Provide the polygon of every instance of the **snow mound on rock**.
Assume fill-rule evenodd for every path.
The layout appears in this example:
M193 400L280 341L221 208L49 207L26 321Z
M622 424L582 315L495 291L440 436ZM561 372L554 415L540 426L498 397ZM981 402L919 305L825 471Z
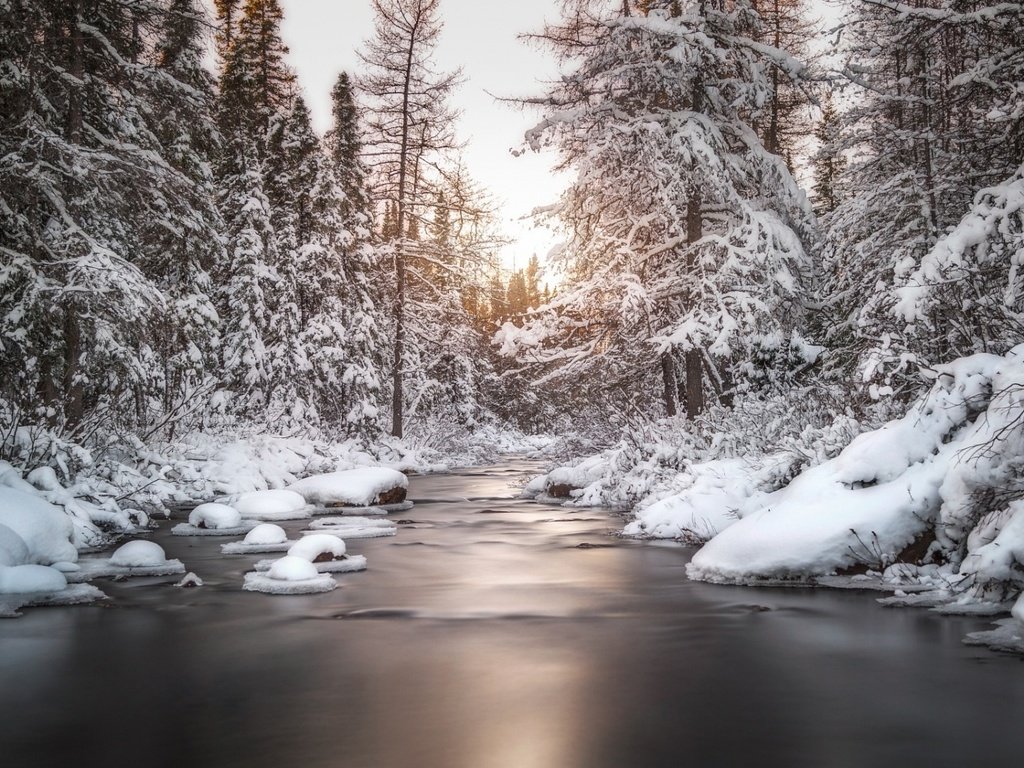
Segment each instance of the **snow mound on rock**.
M309 560L299 557L287 556L273 562L265 573L251 572L246 574L244 578L243 589L274 594L310 594L331 591L337 587L337 583L329 574L321 574Z
M249 531L241 542L231 542L221 545L221 551L226 554L251 554L277 552L285 552L294 542L287 539L287 533L280 526L268 523L262 523Z
M336 536L322 533L305 537L293 544L287 552L288 556L300 557L312 562L318 559L340 559L346 555L346 546L344 541Z
M240 495L233 503L234 508L238 511L242 519L273 520L291 520L309 517L311 508L302 495L294 491L285 489L275 489L249 492Z
M187 523L180 523L172 529L172 534L180 536L221 536L240 535L247 532L257 525L256 521L243 520L237 509L229 505L218 503L207 503L197 506L190 514Z
M0 567L0 593L7 594L19 594L57 592L65 589L68 585L65 575L59 570L46 566L35 564L27 564L12 566Z
M154 542L143 540L135 540L127 543L118 548L110 557L110 564L126 568L138 568L162 566L168 562L164 549Z
M27 563L47 565L56 562L75 562L78 558L78 552L73 543L74 529L71 521L64 511L36 495L29 485L28 491L0 485L0 524L21 539L27 551ZM7 544L0 544L0 558L12 557L10 548L20 551L20 547L14 542L10 534L4 534L3 539ZM13 565L22 564L16 561L7 564Z
M257 526L247 533L243 541L245 544L256 545L281 544L287 542L287 534L284 529L277 525L264 523Z
M197 506L190 514L188 520L189 524L197 528L218 529L228 529L241 527L242 517L237 509L229 505L217 503L207 503Z
M302 495L308 503L320 505L367 506L376 504L384 493L398 489L408 489L408 479L404 474L393 469L381 467L369 467L342 471L309 477L292 484L288 489Z
M323 560L311 563L319 573L328 573L333 574L357 572L367 570L367 558L362 555L346 555L343 559L331 560ZM252 569L256 572L267 572L278 560L267 559L256 562Z

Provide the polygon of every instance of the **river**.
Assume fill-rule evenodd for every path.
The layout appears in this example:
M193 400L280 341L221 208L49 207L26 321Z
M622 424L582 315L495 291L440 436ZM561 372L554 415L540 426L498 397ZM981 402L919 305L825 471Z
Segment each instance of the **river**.
M412 478L410 495L416 502L393 538L350 542L350 551L368 556L367 572L339 576L341 588L322 596L280 597L242 592L239 585L255 557L221 557L218 538L173 538L165 525L153 538L207 582L201 589L176 589L171 578L98 583L113 599L104 607L28 609L22 619L0 622L0 764L7 768L138 768L591 768L745 766L800 768L907 766L1018 766L1024 763L1024 667L1019 660L961 644L964 633L989 627L986 621L883 608L867 594L822 590L719 587L686 581L684 567L692 549L614 538L622 521L605 511L571 510L520 500L513 486L536 466L514 459L503 466Z

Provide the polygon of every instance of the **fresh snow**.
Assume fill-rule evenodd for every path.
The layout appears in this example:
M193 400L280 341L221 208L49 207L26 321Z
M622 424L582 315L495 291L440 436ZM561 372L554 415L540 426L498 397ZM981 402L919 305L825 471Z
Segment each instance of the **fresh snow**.
M165 565L168 561L165 552L161 546L153 542L144 540L135 540L127 543L118 548L110 557L110 564L126 568L134 568L157 567Z
M244 493L232 502L232 506L238 511L242 519L273 520L294 520L309 517L311 508L301 494L285 489L273 489Z
M278 552L285 552L294 542L289 540L284 529L277 525L269 523L263 523L250 530L241 542L229 542L222 545L221 549L224 554L252 554Z
M30 485L27 491L11 487L0 486L0 524L21 539L26 549L25 562L47 565L56 562L75 562L78 557L78 551L72 542L74 531L71 521L64 511L37 496ZM3 554L11 547L20 549L9 534L0 535L0 563L11 554ZM19 562L11 562L7 565L17 565Z
M225 504L212 502L199 505L189 515L188 522L179 524L172 529L172 534L179 536L223 536L240 535L247 532L258 524L252 521L243 521L237 509Z
M934 527L937 546L953 558L977 521L973 507L977 489L1001 482L1020 454L1020 436L1007 428L1020 413L1024 372L1019 348L1004 357L980 354L940 367L932 390L901 417L878 430L860 435L836 458L804 471L785 487L763 498L758 508L721 532L696 553L686 570L692 579L718 582L757 583L764 580L808 579L857 565L888 567L905 547ZM1022 553L1017 513L1004 521L1005 540L978 548L963 565L962 575L973 574L1005 585L1012 565ZM978 446L991 445L996 435L1002 435L999 451L980 451Z
M359 469L345 470L306 478L290 485L288 489L302 495L308 503L324 506L371 506L377 503L381 493L397 488L408 489L408 479L404 474L393 469L382 467L369 467Z

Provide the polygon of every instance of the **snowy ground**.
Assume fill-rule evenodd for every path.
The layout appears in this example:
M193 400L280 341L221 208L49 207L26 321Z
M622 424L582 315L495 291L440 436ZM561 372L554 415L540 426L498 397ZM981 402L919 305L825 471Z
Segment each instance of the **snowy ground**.
M689 578L716 583L753 585L800 584L889 591L885 604L927 607L949 613L1013 614L993 633L973 634L968 641L1024 652L1024 502L1012 500L1024 492L1024 344L1003 357L983 354L957 360L934 371L932 388L903 415L856 437L838 451L834 447L815 452L787 450L703 459L691 445L689 461L665 462L672 446L657 445L647 450L648 461L623 465L621 447L557 469L527 484L525 496L566 497L566 505L615 504L632 494L637 503L625 535L673 539L703 545L686 568ZM805 447L835 437L827 428L817 430Z

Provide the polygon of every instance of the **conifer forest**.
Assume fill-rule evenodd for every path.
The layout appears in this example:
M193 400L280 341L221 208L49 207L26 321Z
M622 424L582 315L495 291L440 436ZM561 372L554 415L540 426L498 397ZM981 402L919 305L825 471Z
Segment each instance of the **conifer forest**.
M588 768L677 765L1017 765L1024 743L1015 716L1024 700L1024 414L1024 3L965 0L0 0L0 618L0 667L0 751L15 766L142 764ZM125 734L115 745L98 737L103 721Z

